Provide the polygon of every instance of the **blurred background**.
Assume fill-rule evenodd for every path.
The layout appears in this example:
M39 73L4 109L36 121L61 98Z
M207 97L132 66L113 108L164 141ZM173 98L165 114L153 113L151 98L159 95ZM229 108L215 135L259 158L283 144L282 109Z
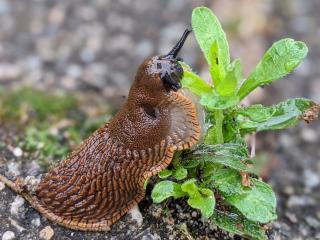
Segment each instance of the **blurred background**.
M20 116L16 124L11 125L4 121L8 114L15 115L17 111L28 111L23 106L24 100L16 101L17 97L22 96L29 91L29 97L34 95L30 88L44 91L45 95L55 94L74 96L80 101L80 107L89 118L97 119L103 115L103 121L120 107L126 96L138 66L147 56L167 53L190 23L192 9L199 5L205 5L211 8L220 20L227 34L233 59L240 57L243 63L245 76L254 68L267 48L276 40L288 37L306 42L309 48L308 57L295 72L284 79L262 89L258 89L249 101L272 104L288 98L306 97L320 103L320 20L319 16L320 0L267 0L263 1L243 0L220 0L214 1L170 0L120 0L116 1L106 0L28 0L0 0L0 108L0 138L10 149L3 148L0 153L6 159L30 157L23 152L32 149L32 139L26 144L13 137L19 131L17 125L31 121ZM311 125L301 123L298 127L280 132L258 134L258 153L261 158L270 158L264 176L275 189L278 200L279 219L273 226L276 230L273 239L320 239L320 123L316 122ZM181 52L181 57L205 78L209 78L203 56L192 35ZM49 128L54 133L71 123L67 120L58 122L56 128ZM76 146L76 127L73 131L66 133L65 137L73 139ZM67 100L45 99L49 102L54 101L61 107ZM86 127L90 128L97 122L81 124L81 129ZM81 118L75 113L71 113L71 118ZM12 102L17 103L11 109L7 109ZM57 149L49 149L48 156ZM44 119L40 119L33 127L37 124L43 123ZM36 105L43 100L35 99ZM32 114L27 116L32 119ZM32 155L36 158L39 154ZM16 94L13 98L11 93Z

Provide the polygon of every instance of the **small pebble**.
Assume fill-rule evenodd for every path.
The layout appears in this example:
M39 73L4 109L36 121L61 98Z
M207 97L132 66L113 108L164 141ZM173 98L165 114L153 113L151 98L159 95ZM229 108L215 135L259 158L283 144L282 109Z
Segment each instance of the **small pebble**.
M143 222L143 218L138 206L139 205L135 205L129 212L131 216L132 220L137 221L135 222L139 225L137 226L141 226Z
M310 216L307 216L306 219L305 219L309 226L310 226L316 229L320 229L320 222L316 219Z
M196 218L198 214L197 213L196 211L193 211L191 214L192 217L195 218Z
M296 206L300 206L315 205L316 203L316 201L312 198L307 196L303 196L291 195L287 203L287 206L291 208L292 207Z
M54 234L54 233L53 229L49 226L46 227L40 231L39 235L40 239L44 240L48 240L52 239L52 238Z
M14 156L19 157L21 157L23 154L23 152L21 148L17 147L13 149L13 152Z
M31 224L37 227L39 227L41 224L40 218L38 217L34 219L31 221Z
M318 139L318 134L316 130L309 128L304 128L301 133L301 138L305 141L311 143L316 142Z
M287 213L289 212L285 213L286 217L291 221L289 222L296 223L298 222L298 220L295 214L291 213Z
M312 189L313 188L317 187L320 183L320 178L319 174L313 171L312 170L306 169L303 174L304 178L304 182L305 186Z
M14 200L11 205L10 211L11 215L19 216L19 215L24 213L24 204L25 200L20 196L16 196Z
M11 175L16 176L20 175L20 171L19 168L20 168L18 163L14 162L10 162L8 165L8 173Z
M0 182L0 191L4 190L5 188L5 184L2 182Z
M15 233L11 231L7 231L3 234L2 239L3 240L11 240L15 239Z

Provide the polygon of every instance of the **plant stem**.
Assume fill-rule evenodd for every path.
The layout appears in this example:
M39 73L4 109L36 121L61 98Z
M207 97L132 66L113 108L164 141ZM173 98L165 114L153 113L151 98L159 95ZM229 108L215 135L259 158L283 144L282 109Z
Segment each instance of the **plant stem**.
M215 110L214 112L215 122L216 140L217 144L222 144L224 143L223 130L223 121L224 119L223 110Z

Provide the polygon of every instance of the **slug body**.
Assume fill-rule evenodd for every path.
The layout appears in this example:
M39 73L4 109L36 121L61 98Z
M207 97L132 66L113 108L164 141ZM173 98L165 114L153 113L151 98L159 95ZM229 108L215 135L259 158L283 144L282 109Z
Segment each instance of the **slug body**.
M100 128L66 159L46 174L37 187L35 193L30 193L22 185L11 183L0 174L0 180L4 181L28 200L32 206L50 220L60 225L73 229L91 231L105 231L122 216L128 212L131 208L144 198L145 193L144 186L145 181L169 165L175 151L189 148L199 140L200 134L200 129L194 104L178 91L183 73L176 56L188 34L187 30L180 41L170 53L164 56L157 56L146 59L139 68L129 93L128 99L122 108L111 121Z

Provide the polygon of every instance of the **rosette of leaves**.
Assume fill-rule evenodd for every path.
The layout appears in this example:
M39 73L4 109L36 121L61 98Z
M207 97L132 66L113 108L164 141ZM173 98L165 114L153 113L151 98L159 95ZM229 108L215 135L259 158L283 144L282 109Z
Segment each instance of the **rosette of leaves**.
M155 203L159 203L169 198L184 198L191 207L199 210L204 218L209 218L212 223L227 231L253 239L267 239L263 225L276 219L276 198L271 186L259 179L255 166L255 161L249 157L247 144L244 138L246 134L269 130L283 129L295 125L302 119L308 122L317 117L320 107L310 100L302 98L290 99L272 106L266 106L259 104L245 107L241 106L241 101L258 87L264 86L282 78L294 70L306 56L308 51L306 44L302 42L287 38L276 42L267 50L261 60L246 78L242 74L241 60L237 59L231 62L228 43L224 32L217 18L210 9L203 7L193 9L192 18L192 27L197 41L205 57L211 77L211 84L207 83L184 63L182 63L184 70L183 86L199 96L199 101L206 111L206 123L210 126L204 137L204 142L195 149L189 152L176 155L172 165L167 169L158 174L159 180L152 192L152 198ZM244 184L243 174L247 175L246 184Z

